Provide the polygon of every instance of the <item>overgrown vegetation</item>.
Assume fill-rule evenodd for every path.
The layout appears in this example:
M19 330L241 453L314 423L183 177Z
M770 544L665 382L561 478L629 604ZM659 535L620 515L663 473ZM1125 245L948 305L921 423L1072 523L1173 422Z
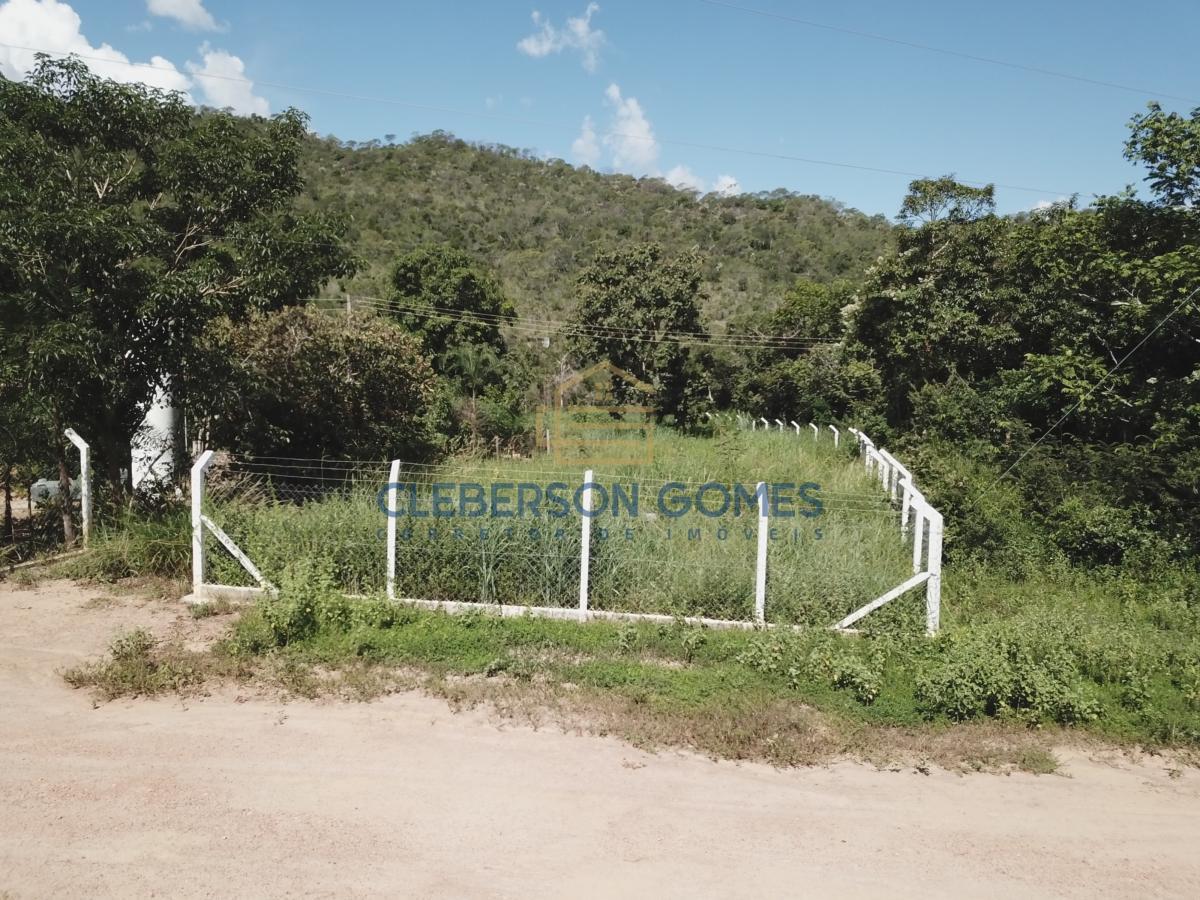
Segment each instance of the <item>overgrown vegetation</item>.
M422 246L444 244L458 248L494 272L522 317L564 318L576 309L575 276L601 251L628 244L659 243L671 258L696 249L704 259L705 311L718 323L760 307L800 278L822 282L857 275L891 244L892 227L883 216L868 216L828 199L781 190L758 195L698 197L656 179L604 174L510 147L471 144L441 131L401 143L373 141L351 144L331 137L306 143L303 170L307 185L304 202L309 208L353 217L350 239L367 264L347 285L351 292L386 296L394 258Z
M172 489L128 497L129 444L155 391L169 389L190 415L191 437L276 460L240 475L227 459L214 472L213 512L284 593L242 617L225 659L279 658L301 684L306 666L420 666L443 674L573 683L686 722L694 745L720 743L699 721L752 722L762 756L775 711L802 697L845 722L896 725L994 720L1025 726L1064 725L1161 746L1197 744L1200 497L1200 359L1196 301L1200 287L1200 109L1185 117L1153 107L1131 121L1126 157L1146 167L1149 198L1129 193L1012 216L995 215L993 190L943 178L914 180L894 226L809 196L697 197L654 180L603 175L507 148L472 146L440 132L399 145L311 139L297 111L265 121L191 109L181 98L94 78L79 61L42 62L25 83L0 81L0 455L8 558L75 535L63 427L86 431L107 484L98 493L97 545L82 566L97 578L182 574L188 557L187 522ZM534 413L576 374L605 361L631 372L586 400L649 395L663 435L655 466L602 473L643 484L815 480L829 493L822 538L771 544L770 619L821 627L901 579L909 564L882 499L867 499L846 453L810 452L790 434L744 436L707 425L705 413L740 409L773 419L856 424L900 454L948 523L945 632L926 642L911 597L873 614L853 641L814 631L752 635L432 616L368 600L354 606L338 593L380 594L384 552L375 480L325 472L325 458L404 459L420 500L437 476L491 485L531 474L574 482L586 453L553 471L535 454ZM592 594L596 608L747 618L752 557L747 542L671 537L664 519L638 516L633 540L593 535ZM404 535L399 590L422 598L556 605L573 602L578 527L562 534ZM183 688L202 676L183 658L133 634L114 645L110 662L71 675L109 695ZM18 544L13 497L45 475L57 480L61 502L45 497ZM376 295L346 309L330 297L348 288ZM216 554L216 579L235 582L236 564ZM539 317L569 322L551 335Z
M1040 730L1067 725L1111 739L1154 747L1200 748L1200 647L1195 638L1195 610L1180 583L1149 612L1139 604L1138 586L1128 582L1125 596L1112 596L1100 578L1046 578L1031 586L1043 600L1031 608L1023 592L1000 578L961 575L953 580L954 622L935 640L879 629L851 639L822 630L755 632L713 630L678 624L577 623L473 613L456 617L377 599L348 599L336 588L329 564L305 559L294 564L280 594L244 612L221 643L201 661L141 637L118 639L106 661L67 674L73 685L95 687L103 696L185 689L202 676L260 678L304 697L332 691L364 699L395 688L417 685L460 701L488 700L535 709L566 707L595 727L652 743L689 746L714 755L794 764L849 753L880 760L900 756L993 766L1013 763L1044 771L1047 761ZM951 728L991 719L1006 728L956 734ZM873 735L871 728L883 726L892 735Z
M776 521L769 551L769 621L827 626L911 575L911 553L899 540L895 515L846 450L835 451L830 441L805 447L798 457L795 435L740 432L729 427L714 437L691 437L664 431L656 436L653 464L597 470L597 481L607 492L620 485L629 501L637 491L637 511L610 503L592 521L590 592L592 608L744 620L752 619L758 506L752 498L717 518L701 514L692 503L700 484L739 485L751 494L758 482L798 485L809 482L822 511L812 519L793 509L791 518ZM586 456L576 465L553 470L547 460L464 460L438 468L402 470L403 489L393 504L398 511L397 592L429 600L571 607L578 602L580 516L573 507L557 518L547 507L520 517L432 517L432 485L476 484L489 497L495 484L515 503L515 484L561 484L566 497L578 487ZM350 594L381 592L385 573L384 516L379 495L384 475L376 469L368 478L298 503L269 501L295 492L315 489L301 474L285 467L270 475L250 473L231 492L210 504L209 512L272 581L282 580L298 557L327 559L335 585ZM212 578L219 583L248 584L240 565L214 544ZM895 627L923 629L920 614L890 620ZM706 508L716 510L722 495L710 491Z

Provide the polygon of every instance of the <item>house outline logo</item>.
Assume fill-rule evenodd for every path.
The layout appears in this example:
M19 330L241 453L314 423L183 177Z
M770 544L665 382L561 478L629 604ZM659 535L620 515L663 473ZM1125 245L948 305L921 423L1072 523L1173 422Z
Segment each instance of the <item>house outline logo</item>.
M542 408L539 412L539 432L546 440L546 448L556 463L568 464L585 460L590 464L629 466L650 464L653 459L655 424L653 420L654 407L647 405L621 404L589 405L568 405L569 395L576 388L602 374L610 381L618 379L644 395L655 395L658 389L607 360L602 360L566 378L554 388L553 409ZM580 419L585 416L605 417L602 425L590 425ZM615 432L617 436L587 436L587 432L599 429Z

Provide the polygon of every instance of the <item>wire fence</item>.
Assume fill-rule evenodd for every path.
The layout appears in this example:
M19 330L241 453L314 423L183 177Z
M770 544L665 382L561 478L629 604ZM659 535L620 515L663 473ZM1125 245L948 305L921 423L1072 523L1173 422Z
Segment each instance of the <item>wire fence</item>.
M637 478L628 471L582 472L547 459L453 461L440 464L376 460L332 460L205 453L193 471L194 592L200 596L220 587L274 589L317 564L348 595L386 594L397 599L434 604L481 604L587 615L626 614L693 618L743 624L831 625L909 577L910 551L897 538L905 510L864 471L837 487L670 476L653 467Z

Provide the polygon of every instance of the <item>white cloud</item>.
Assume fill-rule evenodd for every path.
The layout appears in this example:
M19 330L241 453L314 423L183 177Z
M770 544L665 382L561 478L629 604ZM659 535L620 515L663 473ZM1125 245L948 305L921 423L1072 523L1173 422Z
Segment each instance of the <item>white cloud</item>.
M629 171L635 174L656 174L659 154L659 146L651 125L637 99L633 97L624 98L615 82L606 89L606 100L616 110L613 125L603 141L612 151L612 164L615 169Z
M718 176L712 187L711 191L723 196L731 196L741 192L740 183L734 176L725 174Z
M220 27L212 15L204 8L203 0L147 0L147 10L152 15L173 19L188 28L197 30L219 31Z
M153 56L146 65L131 66L129 58L106 43L94 47L81 31L81 19L71 6L58 0L8 0L0 6L0 32L5 43L33 49L15 49L9 46L0 46L0 70L6 77L16 80L23 78L35 65L35 50L42 50L53 55L73 53L84 57L89 68L97 75L124 83L138 82L162 89L186 92L191 85L190 79L162 56Z
M711 192L724 196L731 196L740 192L740 185L737 179L730 175L720 175L709 187L704 179L693 172L688 166L681 164L675 166L667 172L665 179L668 183L680 189L688 190L699 193Z
M1055 200L1053 201L1045 199L1038 201L1031 209L1035 211L1050 209L1056 204L1066 202L1069 198L1065 196L1060 196Z
M624 95L617 84L611 83L605 91L605 104L613 109L613 118L603 136L599 138L592 115L585 116L580 133L572 145L572 154L577 161L595 168L605 153L609 153L611 169L641 176L659 177L660 146L652 125L637 98ZM699 193L710 191L726 196L741 192L738 180L730 175L720 175L710 186L687 165L681 163L672 167L663 177L666 182L678 188Z
M667 172L665 179L668 183L678 188L698 192L703 192L705 188L705 181L693 172L685 165L680 164L675 166Z
M579 135L572 144L572 154L580 162L593 168L601 157L601 149L591 116L587 115L584 119Z
M566 27L561 29L554 26L537 10L532 11L532 20L539 30L518 42L517 47L519 51L533 58L541 58L567 50L574 50L580 53L583 67L590 72L594 72L599 62L599 54L606 40L605 32L591 27L591 18L601 7L593 2L589 4L581 17L568 17Z
M0 45L0 73L14 81L23 78L35 66L35 51L42 50L54 56L77 54L96 75L125 83L142 83L152 87L181 92L189 103L196 102L192 94L198 90L202 102L218 108L228 107L241 114L256 113L264 115L269 111L267 100L254 94L252 81L246 78L244 65L241 59L222 50L215 50L204 44L198 49L203 63L188 62L186 73L162 56L155 55L146 63L131 64L129 57L105 43L94 47L82 32L80 17L69 4L55 0L8 0L0 4L0 32L5 43L32 49L16 49Z
M200 48L204 65L188 62L188 68L197 79L197 84L203 93L204 103L217 108L230 108L236 113L244 115L253 114L266 116L270 111L267 99L254 94L252 81L246 78L244 64L241 59L222 50L214 50L206 44Z

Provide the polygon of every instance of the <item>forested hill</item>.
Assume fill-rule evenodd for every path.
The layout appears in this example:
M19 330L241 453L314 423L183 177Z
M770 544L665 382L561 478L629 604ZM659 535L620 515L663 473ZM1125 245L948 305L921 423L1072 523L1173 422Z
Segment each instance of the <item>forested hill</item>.
M657 180L605 174L502 146L471 144L437 131L402 144L345 144L333 138L307 142L304 164L309 204L351 217L350 241L368 265L347 285L353 291L378 295L386 290L387 270L397 255L424 243L449 243L477 257L497 274L521 315L559 316L574 308L574 278L597 252L630 241L659 241L670 254L697 249L706 261L705 309L712 321L773 305L798 276L817 281L858 276L892 243L892 228L884 216L868 216L827 199L778 190L768 194L700 197Z

